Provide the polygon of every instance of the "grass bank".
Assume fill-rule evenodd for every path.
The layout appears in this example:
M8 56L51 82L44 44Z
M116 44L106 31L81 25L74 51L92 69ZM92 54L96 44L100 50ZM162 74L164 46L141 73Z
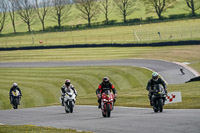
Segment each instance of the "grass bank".
M115 48L88 48L66 49L58 49L36 50L28 50L6 51L1 51L0 54L0 62L30 62L51 61L64 61L85 60L97 60L118 59L143 58L148 59L159 59L178 62L189 62L191 67L195 68L200 74L200 46L198 45L193 45L191 46L175 46L171 47L167 46L168 47L137 47Z
M50 133L48 132L55 133L91 133L91 132L75 131L77 130L67 129L60 129L49 127L42 127L30 125L22 125L18 126L6 125L0 125L0 132L3 133L28 133L32 132L30 133Z
M122 43L120 44L129 43L135 43L154 42L167 41L190 40L200 40L200 29L199 22L200 24L200 19L190 19L186 20L181 20L168 22L144 24L139 25L125 26L118 26L108 27L96 29L91 29L71 31L56 32L34 33L34 32L26 34L20 34L8 36L0 36L0 47L17 47L32 46L36 46L65 45L88 44L94 44L117 43Z
M102 66L100 67L96 66L94 67L66 67L44 68L0 68L0 85L1 83L0 90L1 91L0 98L0 109L10 109L11 107L8 96L9 89L12 85L13 82L17 82L22 90L23 96L21 102L20 108L36 107L41 106L55 105L59 105L60 88L66 78L70 78L73 84L76 88L78 92L77 104L84 105L97 105L97 99L95 93L95 91L104 76L109 76L111 81L115 86L118 92L118 98L116 104L118 106L143 107L150 107L147 95L149 93L145 90L147 82L151 76L151 71L141 68L125 66ZM183 102L174 104L166 105L165 108L196 108L200 109L199 99L200 101L199 92L200 82L195 82L191 83L177 85L168 85L168 92L178 91L182 91Z

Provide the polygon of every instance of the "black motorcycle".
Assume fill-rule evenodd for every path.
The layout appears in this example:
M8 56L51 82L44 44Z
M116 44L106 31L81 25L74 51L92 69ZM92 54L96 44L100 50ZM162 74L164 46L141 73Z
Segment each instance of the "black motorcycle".
M163 108L166 98L166 93L164 89L161 85L157 84L159 85L156 85L154 86L152 92L153 90L153 94L151 99L153 104L153 108L154 112L159 112L157 111L163 112Z
M18 106L20 102L21 96L18 90L15 90L11 92L12 96L11 94L11 101L13 108L14 109L18 109Z

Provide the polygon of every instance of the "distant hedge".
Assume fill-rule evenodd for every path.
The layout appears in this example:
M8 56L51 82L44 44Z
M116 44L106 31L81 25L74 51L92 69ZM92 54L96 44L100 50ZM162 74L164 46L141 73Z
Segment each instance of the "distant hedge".
M198 40L192 40L190 41L185 41L169 42L164 42L148 43L138 43L132 44L134 43L126 44L116 44L118 43L110 44L88 44L72 45L59 45L43 46L34 46L18 47L1 48L0 47L0 51L4 51L19 50L28 50L45 49L49 49L66 48L87 48L104 47L144 47L148 46L152 47L163 46L171 46L188 45L200 45L200 41Z

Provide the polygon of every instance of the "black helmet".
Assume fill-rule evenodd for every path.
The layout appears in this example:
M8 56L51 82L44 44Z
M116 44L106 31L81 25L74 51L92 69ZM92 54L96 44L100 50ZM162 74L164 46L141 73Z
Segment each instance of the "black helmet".
M68 86L71 84L70 80L68 79L66 80L65 81L65 85Z
M109 78L108 77L104 77L103 80L104 85L105 84L109 83Z
M157 72L153 72L152 75L152 79L155 81L157 81L158 77L158 73Z

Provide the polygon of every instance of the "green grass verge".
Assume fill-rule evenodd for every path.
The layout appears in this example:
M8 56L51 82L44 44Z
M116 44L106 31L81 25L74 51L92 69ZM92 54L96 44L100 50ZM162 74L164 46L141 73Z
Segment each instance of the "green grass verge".
M12 85L13 82L17 82L22 90L23 96L21 102L20 108L36 107L41 106L55 105L59 105L60 88L66 78L71 79L72 83L76 88L78 92L77 103L79 105L97 105L97 99L95 93L95 91L104 76L109 76L111 81L115 86L118 92L118 98L116 104L118 106L143 107L150 107L147 95L148 93L145 88L147 83L151 76L151 71L141 68L125 66L97 66L93 67L66 67L44 68L0 68L0 85L1 83L0 90L1 91L0 98L0 109L10 109L11 105L9 103L8 95L9 89ZM178 91L182 91L183 102L174 104L166 105L165 108L200 108L199 99L200 101L199 92L200 82L194 82L190 83L178 85L169 85L168 90L169 92Z
M116 48L88 48L66 49L58 49L36 50L28 50L6 51L1 51L0 54L0 62L30 62L51 61L64 61L85 60L97 60L118 59L136 58L155 59L161 59L170 61L183 62L187 62L191 63L191 67L194 67L200 73L200 66L198 62L200 61L200 46L198 45L194 45L192 46L184 46L162 47L138 47Z
M191 67L196 70L200 73L200 61L196 61L198 62L193 62L190 64L188 65Z
M50 133L48 132L55 133L91 133L91 132L75 131L77 130L67 129L60 129L49 127L42 127L30 125L19 125L21 126L14 125L16 126L10 125L0 125L0 132L3 133L12 133L10 132L15 133Z
M200 24L200 19L191 19L187 20L183 20L168 22L158 23L130 26L119 26L106 28L96 29L79 30L75 31L57 32L44 33L40 33L34 34L36 33L9 36L5 37L5 36L0 37L0 47L12 47L33 46L37 46L41 45L45 46L54 45L65 45L88 44L93 44L116 43L122 43L120 44L129 43L135 43L154 42L167 41L190 40L200 40L200 29L199 22ZM44 43L39 43L41 41ZM160 35L157 33L160 32Z

